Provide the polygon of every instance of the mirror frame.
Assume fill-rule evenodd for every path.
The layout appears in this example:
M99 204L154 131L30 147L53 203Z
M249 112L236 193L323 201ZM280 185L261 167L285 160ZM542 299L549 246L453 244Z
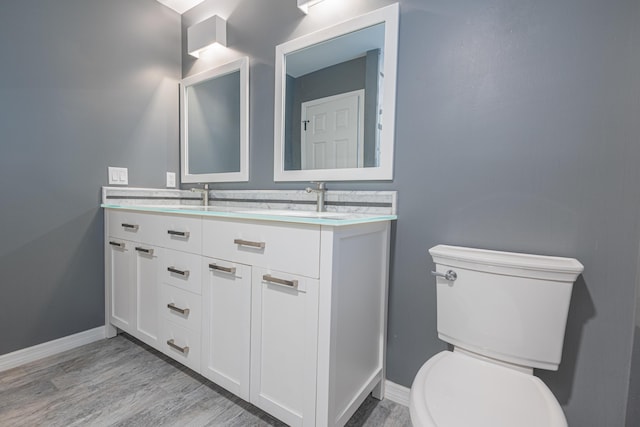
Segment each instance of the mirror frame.
M275 62L274 148L274 181L342 181L365 180L393 180L396 96L397 55L399 19L399 4L395 3L390 5L356 17L335 25L286 42L276 47ZM383 125L380 131L380 164L376 167L325 169L286 170L284 163L285 149L284 145L285 125L286 56L296 51L381 23L385 24L383 73L384 77L382 88L383 99L382 103Z
M245 57L183 79L181 83L180 92L180 141L181 163L181 183L239 182L245 182L249 180L249 57ZM240 70L240 170L236 172L228 172L193 174L189 173L188 145L187 112L187 89L195 84L236 72Z

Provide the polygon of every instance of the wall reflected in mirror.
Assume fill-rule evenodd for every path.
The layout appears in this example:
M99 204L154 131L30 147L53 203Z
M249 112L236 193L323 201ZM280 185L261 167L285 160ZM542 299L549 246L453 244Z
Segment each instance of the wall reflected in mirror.
M248 181L248 57L230 63L184 79L181 92L181 132L182 182L190 183Z
M384 59L385 23L380 23L284 55L286 74L284 112L284 170L334 169L378 167L380 163L380 133L382 122L383 74L381 70Z
M238 172L240 168L240 70L187 87L187 117L189 172L193 174L202 174L232 172Z

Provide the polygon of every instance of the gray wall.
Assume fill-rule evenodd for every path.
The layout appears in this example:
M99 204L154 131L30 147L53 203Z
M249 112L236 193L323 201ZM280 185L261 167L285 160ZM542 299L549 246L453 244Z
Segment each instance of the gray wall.
M640 143L640 62L639 43L640 2L636 0L524 0L516 2L505 0L401 0L395 175L394 182L329 183L329 189L395 189L399 191L399 219L394 228L390 291L387 374L390 380L408 386L422 362L447 347L436 337L435 285L427 273L432 266L426 249L440 243L574 257L585 265L585 273L574 286L562 364L558 372L538 372L560 401L572 426L624 426L628 394L638 253L640 206ZM230 53L251 56L251 157L250 183L215 185L219 188L266 189L304 188L304 183L273 183L272 167L273 145L274 45L391 2L382 0L319 3L305 18L290 0L209 0L183 15L183 28L216 12L228 18ZM183 75L189 75L212 65L213 58L192 59L183 54Z
M626 427L636 427L640 425L640 326L635 326L634 345L632 354L630 375L629 394L627 408L627 414Z
M130 185L163 187L165 170L178 171L178 80L180 76L180 17L153 0L22 0L0 2L0 217L1 325L0 355L9 352L103 325L104 319L103 215L100 207L100 187L107 184L107 165L129 167Z
M381 49L367 51L366 58L365 96L364 115L364 167L374 167L378 166L377 157L377 150L379 142L378 115L379 117L379 97L378 90L380 70L379 69Z

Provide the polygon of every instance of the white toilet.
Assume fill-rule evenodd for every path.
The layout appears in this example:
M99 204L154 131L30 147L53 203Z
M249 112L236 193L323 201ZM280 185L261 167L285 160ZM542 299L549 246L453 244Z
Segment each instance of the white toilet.
M439 245L429 250L436 266L437 306L437 326L439 338L453 345L454 351L444 351L432 357L421 367L412 385L410 399L411 420L415 427L567 427L566 419L559 404L547 386L533 374L533 368L556 370L560 362L567 317L573 283L584 267L576 259L531 255Z

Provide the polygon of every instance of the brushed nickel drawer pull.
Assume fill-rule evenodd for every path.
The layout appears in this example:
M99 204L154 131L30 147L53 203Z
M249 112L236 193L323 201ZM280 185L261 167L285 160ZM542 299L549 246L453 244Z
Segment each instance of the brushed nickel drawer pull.
M257 242L249 241L241 239L234 239L234 243L241 246L247 246L255 248L264 249L267 243L263 242Z
M135 247L135 250L139 252L141 252L148 255L152 256L154 252L154 249L150 249L141 247Z
M135 224L122 223L121 226L126 229L134 231L138 231L139 227L139 225Z
M187 238L189 238L191 232L185 231L167 230L167 233L172 236Z
M172 273L174 273L183 276L184 278L188 278L190 273L189 270L181 270L177 269L173 266L169 267L168 266L167 270Z
M181 347L177 345L176 346L174 339L171 339L167 341L167 344L174 349L184 354L187 354L189 350L189 346Z
M296 289L298 288L298 280L287 280L274 277L268 274L264 275L263 276L263 280L267 282L286 286Z
M123 249L125 248L125 244L121 242L111 241L108 243L112 246L119 247L117 248Z
M190 309L188 308L183 309L178 307L173 303L169 303L168 305L167 303L167 308L169 308L171 310L183 315L188 316L190 312Z
M210 262L209 267L210 269L219 271L231 274L235 274L236 272L236 267L224 267Z

